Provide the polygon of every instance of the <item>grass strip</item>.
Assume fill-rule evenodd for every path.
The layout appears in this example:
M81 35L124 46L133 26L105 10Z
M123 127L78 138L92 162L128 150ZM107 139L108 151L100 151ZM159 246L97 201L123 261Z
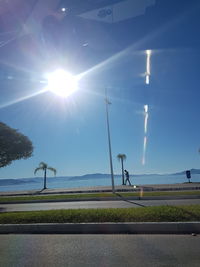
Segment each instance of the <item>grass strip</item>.
M26 196L17 196L11 197L13 196L7 197L0 197L0 203L7 202L23 201L36 200L66 200L71 199L88 198L92 198L111 197L116 197L116 195L111 193L92 193L84 194L86 193L83 193L79 194L68 194L48 195Z
M200 205L188 205L184 206L162 206L139 208L127 208L93 209L85 209L63 210L38 211L24 212L10 212L0 213L0 224L18 224L41 223L87 223L94 222L98 223L107 222L159 222L196 221L200 221Z
M200 195L200 190L192 190L190 191L151 191L149 192L143 191L143 196L173 196L190 195ZM126 193L120 193L120 195L125 196L140 196L140 192L134 192L136 193L128 192Z
M9 202L18 202L18 201L22 202L34 200L67 200L71 199L92 198L112 197L116 197L117 195L116 194L108 193L83 193L81 194L66 194L54 195L50 195L24 196L20 196L0 197L0 203ZM200 195L200 190L193 190L191 191L167 191L159 192L161 191L151 192L145 192L144 191L143 196L171 196L192 195ZM140 192L126 192L121 193L117 193L120 195L124 197L129 197L133 196L134 197L138 197L140 196Z

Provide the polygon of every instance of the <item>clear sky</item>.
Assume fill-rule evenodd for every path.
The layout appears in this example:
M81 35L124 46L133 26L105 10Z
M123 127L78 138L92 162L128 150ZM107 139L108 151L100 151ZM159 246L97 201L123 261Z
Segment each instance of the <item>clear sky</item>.
M64 20L60 25L62 29L59 36L61 45L55 44L43 44L41 39L32 39L26 36L5 46L0 49L1 64L0 69L1 89L0 109L1 121L27 135L34 144L34 155L30 159L15 161L10 165L0 170L0 178L9 178L32 177L34 169L42 160L58 170L58 176L84 175L88 173L109 173L109 161L104 96L105 88L108 88L108 94L111 104L109 110L114 172L120 174L120 164L116 157L118 153L124 153L127 157L125 167L131 173L168 173L200 167L200 155L198 151L200 144L199 102L200 98L199 80L200 76L200 2L195 0L165 1L160 0L153 6L149 7L144 15L112 25L96 22L83 25L77 24L77 36L81 35L80 43L69 42L70 35L65 34L64 25L69 22ZM39 82L43 79L43 74L62 65L67 71L78 74L86 71L79 83L79 89L65 100L49 91L18 102L16 100L37 93L45 86ZM144 105L148 105L148 116L146 159L145 165L142 165L144 132ZM146 60L146 49L152 49L150 84L145 84ZM84 34L89 44L85 47L81 46ZM64 45L67 37L70 45ZM103 33L108 37L105 42ZM95 50L95 41L98 46Z

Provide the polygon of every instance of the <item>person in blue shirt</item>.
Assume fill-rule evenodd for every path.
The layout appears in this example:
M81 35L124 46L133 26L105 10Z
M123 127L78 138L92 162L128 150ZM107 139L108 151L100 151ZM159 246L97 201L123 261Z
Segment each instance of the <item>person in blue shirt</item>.
M124 169L125 177L126 175L125 186L127 183L128 182L131 187L131 183L129 177L129 173L126 169L125 171Z

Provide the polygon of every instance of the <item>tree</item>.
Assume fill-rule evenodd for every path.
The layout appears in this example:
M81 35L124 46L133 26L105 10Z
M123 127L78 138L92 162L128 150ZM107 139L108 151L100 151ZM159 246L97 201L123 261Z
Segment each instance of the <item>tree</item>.
M120 162L121 160L121 163L122 167L121 165L122 171L122 185L125 185L124 174L124 164L123 163L125 159L126 161L126 155L124 154L118 154L117 157Z
M12 161L21 159L25 159L31 157L33 152L33 147L32 143L27 136L25 136L22 134L16 129L11 128L5 124L1 122L0 123L0 168L9 165Z
M53 171L55 176L56 174L56 169L53 168L49 166L44 162L40 162L39 167L36 168L34 172L34 174L38 173L36 172L40 170L44 171L44 185L43 189L46 189L46 180L47 176L46 173L47 175L47 170Z

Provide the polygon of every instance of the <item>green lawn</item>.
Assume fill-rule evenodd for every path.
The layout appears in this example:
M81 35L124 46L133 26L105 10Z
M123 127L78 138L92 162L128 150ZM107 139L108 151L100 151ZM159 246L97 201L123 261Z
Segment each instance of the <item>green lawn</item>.
M91 193L86 194L82 193L83 194L70 194L48 195L44 195L30 196L32 195L27 196L23 196L5 197L0 197L0 203L7 202L23 201L36 200L65 200L70 199L89 198L97 198L106 197L110 197L117 196L111 193Z
M71 194L49 195L25 196L5 197L0 197L0 203L9 202L16 202L20 201L21 202L35 200L66 200L71 199L92 198L112 197L116 197L117 195L116 194L108 193L84 193L80 194ZM144 192L143 196L170 196L191 195L200 195L200 190L193 190L191 191L173 191L155 192L157 191L151 192ZM126 197L137 196L137 197L141 196L139 192L129 192L125 193L119 193L117 194Z
M166 222L189 221L200 221L200 205L188 205L186 206L165 206L133 208L129 208L121 209L123 208L111 209L89 209L67 210L58 210L42 211L20 212L16 212L0 213L0 224L12 224L35 223L72 223L107 222Z

